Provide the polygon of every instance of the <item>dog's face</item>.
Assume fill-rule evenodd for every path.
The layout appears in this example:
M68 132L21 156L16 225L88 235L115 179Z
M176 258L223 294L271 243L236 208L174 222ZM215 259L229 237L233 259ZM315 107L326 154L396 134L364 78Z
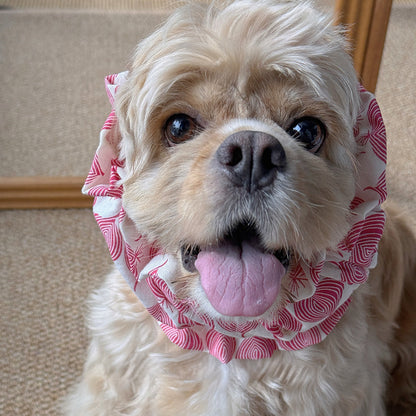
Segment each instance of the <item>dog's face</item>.
M289 272L300 258L309 260L322 250L335 247L348 230L349 205L354 195L354 160L355 146L353 130L358 107L357 83L351 61L344 49L343 39L334 27L308 6L299 3L263 1L239 1L204 12L198 7L188 8L176 14L156 33L139 45L128 80L119 91L117 108L122 136L121 155L126 159L123 204L140 231L165 251L178 257L182 265L177 281L179 295L195 299L207 312L224 316L260 316L291 301Z

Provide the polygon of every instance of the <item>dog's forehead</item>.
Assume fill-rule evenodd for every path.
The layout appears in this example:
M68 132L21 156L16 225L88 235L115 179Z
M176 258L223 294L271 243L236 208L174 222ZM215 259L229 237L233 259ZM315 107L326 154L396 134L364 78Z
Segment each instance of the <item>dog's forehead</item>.
M290 111L291 106L299 106L301 100L308 96L320 99L325 95L327 100L331 95L329 84L324 81L328 78L326 60L330 58L324 54L319 64L312 64L308 55L303 56L302 52L308 50L303 43L299 53L299 40L277 47L273 38L268 43L264 38L272 37L272 33L262 36L262 44L255 45L252 38L245 34L240 41L235 33L233 38L219 38L211 26L198 36L197 28L193 27L195 37L188 39L189 33L184 34L179 31L169 40L172 45L163 49L156 59L150 49L146 58L145 73L149 102L165 108L169 101L185 100L193 107L193 103L197 104L196 108L202 104L207 113L211 109L215 112L222 108L224 114L232 116L247 117L270 116L270 109ZM317 88L317 79L319 84L323 84L322 88Z
M253 118L263 120L272 120L278 123L283 124L303 114L306 110L310 113L326 104L315 92L299 80L285 77L275 71L266 69L248 75L245 69L241 75L239 71L232 71L225 67L220 71L212 71L200 70L198 76L192 75L189 80L185 82L186 88L183 88L183 79L178 87L173 84L171 90L164 92L165 108L171 108L171 112L187 112L191 109L191 116L199 116L208 120L217 121L232 118Z

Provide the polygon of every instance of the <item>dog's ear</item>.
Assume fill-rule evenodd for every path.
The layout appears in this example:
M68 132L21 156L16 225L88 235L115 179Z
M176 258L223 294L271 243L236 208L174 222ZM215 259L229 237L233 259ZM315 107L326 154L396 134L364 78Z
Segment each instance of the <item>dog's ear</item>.
M131 172L141 170L149 156L148 154L152 147L142 145L145 136L150 103L146 101L146 95L145 90L148 86L149 82L147 82L150 63L144 64L146 54L137 51L132 65L128 73L125 81L118 89L115 99L115 110L117 118L119 138L120 136L119 151L120 159L125 160L126 168L127 172Z
M135 135L134 120L134 107L132 104L133 93L131 85L133 84L132 75L130 71L128 72L127 78L123 85L120 86L117 92L115 102L115 109L117 117L117 125L120 141L118 144L119 158L125 160L126 166L130 164L130 160L132 160L134 151L134 139Z

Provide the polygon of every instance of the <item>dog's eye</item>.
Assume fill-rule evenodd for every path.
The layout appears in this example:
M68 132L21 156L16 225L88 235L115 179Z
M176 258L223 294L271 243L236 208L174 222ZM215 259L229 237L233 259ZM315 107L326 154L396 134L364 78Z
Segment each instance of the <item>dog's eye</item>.
M175 145L184 142L193 138L197 132L199 127L195 120L189 116L185 114L175 114L168 119L165 125L164 132L165 137L169 145Z
M326 133L325 127L323 123L319 120L315 118L311 117L305 117L295 121L292 125L287 131L288 135L289 134L298 141L302 143L306 149L314 153L317 153L321 147L325 139Z

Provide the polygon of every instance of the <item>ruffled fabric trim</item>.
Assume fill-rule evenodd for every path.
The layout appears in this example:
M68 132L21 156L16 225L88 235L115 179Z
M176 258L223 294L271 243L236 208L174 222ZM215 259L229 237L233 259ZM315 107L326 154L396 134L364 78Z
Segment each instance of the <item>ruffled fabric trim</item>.
M124 211L121 198L124 190L119 181L125 176L124 161L118 159L118 147L120 140L114 108L114 99L118 86L124 82L128 74L124 72L106 77L106 87L112 110L100 133L100 142L82 192L94 197L94 215L108 245L111 257L131 288L171 341L182 348L208 352L225 364L233 359L258 359L270 357L275 350L299 350L321 342L334 328L347 310L352 293L368 278L369 270L376 265L378 244L384 229L385 216L380 206L386 198L386 134L380 110L373 95L360 86L361 108L354 131L356 142L358 146L357 157L358 174L355 197L351 203L351 228L336 250L328 250L313 264L301 261L290 273L291 290L296 296L297 301L289 304L269 320L246 320L239 324L201 314L194 300L178 298L171 283L177 274L179 265L174 257L163 253L162 249L148 243Z

